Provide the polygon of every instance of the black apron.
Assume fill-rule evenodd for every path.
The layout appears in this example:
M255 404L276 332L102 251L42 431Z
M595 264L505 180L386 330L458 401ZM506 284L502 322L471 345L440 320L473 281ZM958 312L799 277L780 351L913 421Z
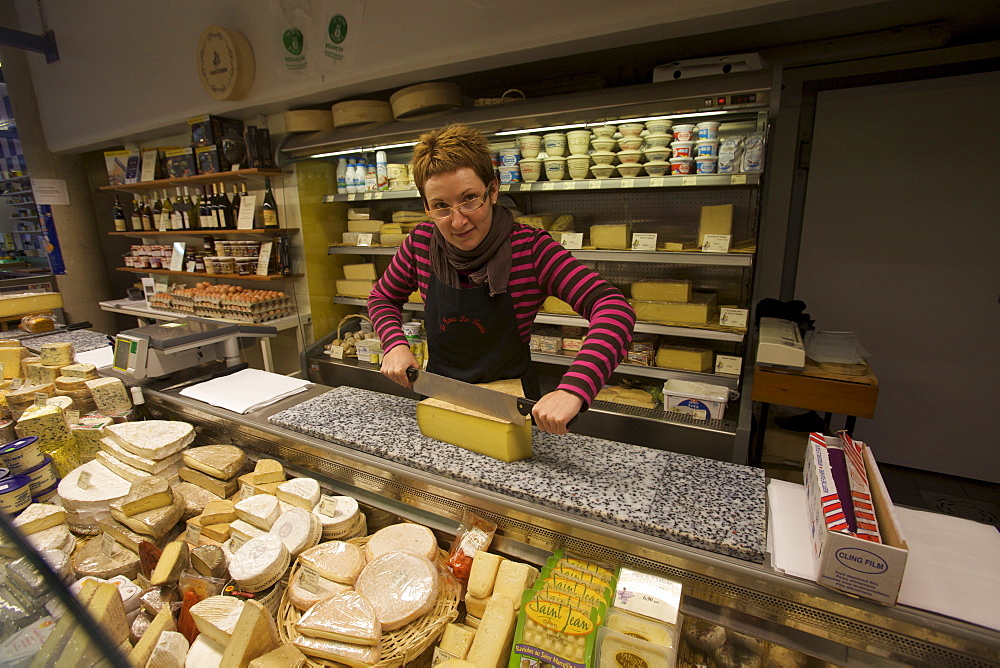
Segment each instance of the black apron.
M468 383L482 383L505 379L520 378L526 399L539 400L541 396L537 375L531 361L530 350L518 334L517 321L512 299L509 293L503 293L490 298L488 285L455 289L432 276L428 289L424 310L428 347L428 371Z

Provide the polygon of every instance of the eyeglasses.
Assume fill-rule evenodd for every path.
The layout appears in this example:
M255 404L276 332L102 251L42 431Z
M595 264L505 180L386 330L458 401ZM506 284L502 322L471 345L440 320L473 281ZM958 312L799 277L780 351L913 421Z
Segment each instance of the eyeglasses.
M474 199L463 202L457 206L451 207L444 206L429 210L425 210L428 216L437 220L444 220L451 217L456 210L464 214L470 214L484 206L490 193L489 187L482 196Z

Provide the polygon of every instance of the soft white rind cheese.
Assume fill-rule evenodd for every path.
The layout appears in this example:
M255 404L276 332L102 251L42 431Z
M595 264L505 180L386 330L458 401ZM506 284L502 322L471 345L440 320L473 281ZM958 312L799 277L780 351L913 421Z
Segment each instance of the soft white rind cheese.
M384 555L368 563L357 578L354 589L369 600L375 609L384 631L395 630L425 614L433 608L439 593L439 582L436 566L428 560L410 552L396 552Z
M224 647L229 643L244 605L243 601L231 596L215 595L202 600L190 608L191 615L200 633L204 634Z
M58 491L64 507L68 510L107 510L111 501L125 497L130 492L131 482L119 476L97 461L90 461L71 471L59 484ZM89 474L89 486L85 489L79 486L80 478L83 473Z
M105 436L113 440L130 452L154 460L159 460L178 452L188 445L194 438L194 427L187 423L178 421L148 420L149 421L129 422L111 425L105 429Z
M367 561L363 550L355 545L341 541L328 541L302 552L299 556L299 562L314 569L319 575L330 580L349 585L353 585Z
M206 635L203 634L198 636L189 649L185 662L185 668L219 668L225 648L224 646L213 640Z
M177 469L181 461L181 454L177 453L158 460L146 458L128 451L110 438L101 438L100 443L100 449L132 467L151 473L157 474L169 469Z
M229 567L230 574L246 591L259 591L265 589L278 580L288 567L290 560L288 549L278 536L268 533L255 537L248 541L233 554Z
M260 494L241 500L234 505L238 518L256 527L265 531L269 530L281 514L277 497Z
M33 503L20 513L13 521L14 526L18 527L26 536L52 527L65 522L65 510L61 507L55 505L43 503Z
M274 523L269 531L273 535L277 536L285 545L291 555L295 556L318 543L322 535L322 527L317 517L309 511L296 507L292 507L282 513Z
M316 480L311 478L302 477L286 481L277 487L276 495L279 500L310 512L319 502L321 493L319 484Z
M385 554L405 550L424 557L431 561L436 559L438 547L436 539L430 529L421 525L409 523L402 523L384 527L371 536L366 547L370 561Z

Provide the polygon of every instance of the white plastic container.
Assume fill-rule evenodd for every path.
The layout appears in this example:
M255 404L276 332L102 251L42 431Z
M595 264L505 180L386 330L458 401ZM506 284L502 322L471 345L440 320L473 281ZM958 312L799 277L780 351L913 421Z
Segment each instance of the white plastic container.
M567 143L570 155L586 155L590 145L591 137L591 132L588 130L574 130L566 133Z
M704 156L718 156L719 140L701 139L695 142L695 150L694 155L695 157Z
M696 128L697 130L699 139L708 139L713 140L718 139L718 133L720 122L716 121L705 121L697 124Z
M695 166L694 159L687 157L681 158L671 158L670 161L672 175L687 175L693 173Z
M600 126L594 126L591 128L596 138L612 138L617 131L617 127L613 125L602 125Z
M566 168L566 159L558 156L550 156L544 160L544 169L546 176L549 181L558 181L564 179Z
M663 388L665 409L669 412L676 412L690 415L696 419L721 419L727 407L729 396L729 392L726 387L697 382L672 379L666 381Z
M511 167L517 165L521 158L521 153L519 148L503 148L498 151L499 161L499 165L502 167Z
M15 515L31 504L30 479L25 475L19 475L0 480L0 510L1 510L11 515Z
M346 176L348 161L342 158L338 162L336 173L337 179L337 193L344 193L348 192L346 188L347 185Z
M674 158L688 158L693 157L694 142L682 140L675 140L671 146Z
M549 157L559 157L565 154L567 142L565 133L550 133L543 136L544 150Z
M383 151L378 151L376 154L376 186L377 190L382 191L388 190L389 188L388 166L386 153Z
M675 142L676 141L693 141L696 130L696 126L693 124L680 124L678 125L674 125L672 129Z
M716 174L718 158L715 156L698 156L695 158L696 166L696 170L698 174Z
M639 137L642 131L645 129L643 124L639 123L626 123L618 126L619 131L623 137Z
M646 128L650 134L668 133L672 132L673 123L671 120L663 119L656 120L648 121L645 124Z
M535 182L539 180L542 170L542 160L537 158L522 158L518 166L520 169L522 179L526 182Z
M567 169L571 179L576 180L586 179L589 173L589 169L591 161L589 156L585 155L572 155L566 160Z
M527 158L536 158L540 152L542 141L541 135L519 135L517 139L518 144L521 154L522 159Z
M500 166L498 169L500 177L500 183L516 183L521 182L521 174L519 165L514 165L512 166Z
M673 138L672 135L664 133L652 133L652 132L645 137L645 144L647 148L656 148L669 146Z

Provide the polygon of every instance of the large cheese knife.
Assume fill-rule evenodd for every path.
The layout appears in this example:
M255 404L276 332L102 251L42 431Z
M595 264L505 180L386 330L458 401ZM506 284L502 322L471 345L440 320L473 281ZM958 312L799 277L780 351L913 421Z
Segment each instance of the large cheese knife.
M532 400L512 395L414 368L409 368L406 375L413 385L413 390L419 394L431 397L491 416L518 425L524 425L536 402ZM577 420L578 416L574 416L566 426L571 425Z

